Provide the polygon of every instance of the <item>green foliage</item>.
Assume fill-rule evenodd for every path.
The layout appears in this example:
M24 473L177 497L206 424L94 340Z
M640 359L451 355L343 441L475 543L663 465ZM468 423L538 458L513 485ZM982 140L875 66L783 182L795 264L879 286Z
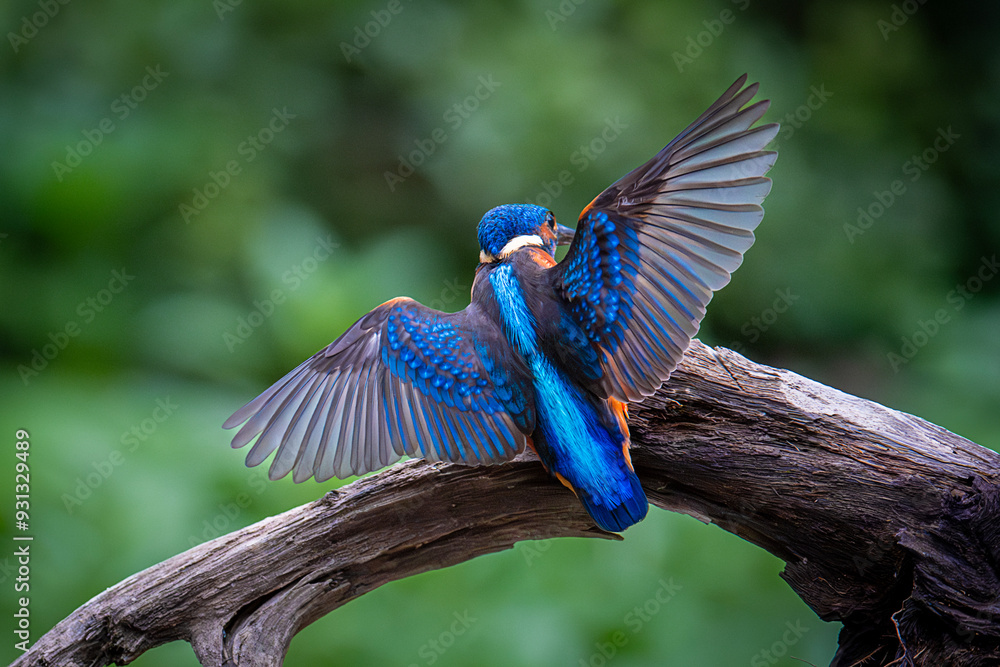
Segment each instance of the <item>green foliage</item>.
M246 469L219 426L230 413L378 303L402 293L449 311L465 306L477 255L475 223L494 204L528 200L549 205L565 224L601 189L656 152L745 70L773 103L767 118L784 122L767 214L746 263L712 305L701 338L934 421L990 447L1000 442L995 407L1000 399L1000 282L990 261L1000 249L996 8L859 0L773 7L750 2L611 3L589 0L479 4L435 0L338 3L200 2L6 3L0 11L9 50L0 59L0 350L5 507L12 507L15 430L31 431L31 624L33 639L105 587L201 541L314 499L333 484L266 483L263 471ZM314 624L295 639L286 664L522 665L573 664L792 665L829 663L839 626L822 622L779 580L780 561L720 529L655 510L619 544L575 539L532 544L383 587ZM12 546L0 558L0 611L10 624L15 604ZM136 660L140 667L196 664L189 647L176 643ZM9 510L0 519L4 544L17 532ZM8 632L0 657L15 656Z

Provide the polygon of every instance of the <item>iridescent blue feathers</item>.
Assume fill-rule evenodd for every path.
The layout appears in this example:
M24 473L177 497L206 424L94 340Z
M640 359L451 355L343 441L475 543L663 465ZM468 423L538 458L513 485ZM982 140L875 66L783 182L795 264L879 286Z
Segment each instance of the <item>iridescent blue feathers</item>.
M550 213L546 208L534 205L501 205L490 210L481 220L478 226L478 239L482 250L489 255L497 257L509 241L520 236L534 235L539 227L543 225Z
M743 108L756 93L757 83L742 90L744 75L698 119L652 159L605 190L581 215L574 243L566 259L553 270L553 288L565 297L571 313L593 342L609 354L600 392L623 401L634 401L654 393L676 367L697 330L714 291L726 285L754 240L753 232L763 217L762 201L771 188L771 180L765 177L777 154L763 149L779 131L777 123L750 129L768 108L767 100Z
M556 288L568 305L568 309L585 332L590 342L602 346L607 352L614 352L620 343L626 326L632 315L632 295L635 291L635 281L640 264L638 240L635 231L625 224L618 224L603 211L596 211L588 214L579 224L577 240L571 252L560 267Z
M275 480L293 471L297 483L314 476L318 481L368 472L390 464L407 454L431 459L483 464L506 460L522 449L526 440L515 420L531 431L529 406L512 402L510 384L496 386L486 368L496 366L491 357L485 365L481 356L488 348L476 342L499 336L499 330L480 317L475 308L454 314L444 314L403 298L387 302L361 319L339 339L301 365L232 416L224 425L228 429L247 422L233 439L233 447L242 447L260 434L246 461L256 466L277 450L268 475Z
M622 452L628 437L612 424L603 422L595 400L573 382L566 370L556 366L543 341L544 333L553 323L540 323L528 301L533 303L536 311L544 311L545 295L533 293L531 285L534 261L519 259L509 264L503 263L489 272L489 280L505 334L530 367L539 419L533 445L548 470L560 476L573 488L598 525L607 530L618 531L641 520L646 514L648 503L634 472Z
M765 148L779 130L776 124L754 127L769 103L750 103L758 88L743 77L653 158L606 189L580 215L576 231L558 225L550 211L535 205L503 205L490 210L479 223L480 260L469 308L455 314L442 313L402 297L375 308L340 337L227 419L225 428L242 426L232 441L233 448L253 443L246 464L255 466L273 455L268 476L275 480L292 472L294 480L341 478L381 468L406 455L471 464L499 463L531 444L548 471L572 489L600 527L618 532L644 518L648 504L630 461L625 403L651 395L668 379L696 333L713 293L727 284L753 242L771 183L765 176L777 156ZM554 262L555 246L573 241L563 262Z

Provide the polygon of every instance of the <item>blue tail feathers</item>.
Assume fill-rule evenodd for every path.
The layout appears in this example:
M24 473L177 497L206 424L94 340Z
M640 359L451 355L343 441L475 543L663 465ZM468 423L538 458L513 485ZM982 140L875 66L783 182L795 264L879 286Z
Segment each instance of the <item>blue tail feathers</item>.
M600 501L607 499L596 498L585 492L578 492L581 503L600 528L610 532L620 532L644 519L648 510L648 502L640 483L634 471L628 470L627 475L628 482L627 487L619 489L618 497L623 502L612 508Z

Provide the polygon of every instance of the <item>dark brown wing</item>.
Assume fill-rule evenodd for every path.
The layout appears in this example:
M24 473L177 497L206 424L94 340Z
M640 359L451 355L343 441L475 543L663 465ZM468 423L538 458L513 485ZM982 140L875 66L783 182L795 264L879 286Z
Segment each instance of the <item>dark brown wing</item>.
M634 170L601 193L581 214L573 243L565 259L552 270L553 283L573 321L595 347L602 360L602 375L597 381L602 393L627 402L651 395L670 376L697 331L713 292L725 286L754 240L753 232L763 217L762 203L772 184L764 175L773 164L777 153L763 150L780 129L776 123L751 128L767 110L768 100L746 106L757 92L757 83L744 87L745 74L696 120L647 163Z

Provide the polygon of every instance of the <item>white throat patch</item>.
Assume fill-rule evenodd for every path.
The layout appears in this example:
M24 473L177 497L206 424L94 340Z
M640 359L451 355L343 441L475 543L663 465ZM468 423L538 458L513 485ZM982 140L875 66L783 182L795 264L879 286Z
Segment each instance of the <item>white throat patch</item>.
M504 259L517 250L523 247L530 246L544 247L544 243L539 235L522 235L514 238L506 244L497 256L485 252L481 250L480 255L480 263L492 263Z
M540 236L536 235L522 235L514 238L509 241L500 252L499 256L500 260L505 258L515 251L526 246L543 246L544 244Z

